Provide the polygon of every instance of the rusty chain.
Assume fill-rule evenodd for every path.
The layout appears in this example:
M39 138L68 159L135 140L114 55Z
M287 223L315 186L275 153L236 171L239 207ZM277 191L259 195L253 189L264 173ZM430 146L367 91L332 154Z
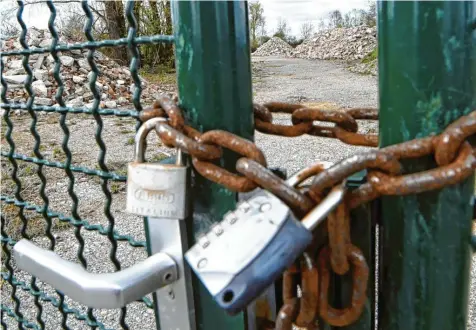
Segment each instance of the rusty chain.
M318 204L330 189L361 170L368 170L367 183L347 193L344 201L328 217L327 224L329 245L320 249L317 262L313 260L311 251L304 253L298 262L283 274L283 305L278 314L274 327L278 330L292 329L293 325L317 330L317 316L332 326L348 326L359 318L365 306L369 270L363 254L350 240L350 210L383 195L409 195L437 189L460 182L474 173L476 166L476 149L470 145L467 138L476 135L476 110L460 118L447 127L442 134L413 140L379 149L357 154L328 167L318 163L301 170L286 182L269 170L263 153L254 143L226 131L214 130L202 133L185 124L184 116L176 101L164 96L141 113L140 120L145 121L154 117L165 117L168 121L157 125L156 132L166 146L179 148L191 156L194 168L203 176L236 192L247 192L259 187L269 191L284 201L298 217L303 217ZM305 134L338 139L347 144L374 147L378 145L378 135L358 133L358 120L378 120L378 109L360 108L341 110L323 110L295 104L273 102L262 105L254 104L255 129L263 133L292 137ZM339 310L329 305L328 296L331 270L341 276L352 269L353 287L351 305ZM401 160L418 158L433 155L437 164L436 168L416 173L402 174ZM235 163L238 174L232 173L218 165L225 147L243 156ZM290 113L292 125L273 124L273 113ZM311 185L299 186L307 178L312 178ZM313 121L328 122L331 126L317 125ZM301 298L297 296L297 285L301 286Z

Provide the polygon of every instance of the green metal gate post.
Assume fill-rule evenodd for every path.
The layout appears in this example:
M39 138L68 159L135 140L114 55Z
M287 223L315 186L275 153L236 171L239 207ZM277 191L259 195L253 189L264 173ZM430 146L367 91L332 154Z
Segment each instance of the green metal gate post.
M474 1L380 1L378 7L379 63L380 111L380 143L382 147L434 133L439 133L451 122L475 108L475 78L472 74L476 61L470 57L473 49L471 21L475 18ZM379 305L379 329L430 330L436 329L443 330L465 329L466 325L468 297L468 282L471 252L470 243L472 207L473 177L462 183L438 191L403 197L390 197L382 199L383 243L382 241ZM404 162L406 173L415 172L434 167L433 158Z
M222 129L252 140L254 131L252 108L251 71L246 1L172 1L179 97L180 104L185 109L187 118L191 124L201 131L207 131L213 129ZM195 237L207 230L212 223L220 220L223 214L234 207L237 198L236 194L197 175L194 185L193 198L194 202L193 231ZM234 330L245 329L244 314L233 317L227 315L213 300L201 283L195 277L195 302L197 325L198 329L221 329ZM236 154L225 152L223 167L235 171Z

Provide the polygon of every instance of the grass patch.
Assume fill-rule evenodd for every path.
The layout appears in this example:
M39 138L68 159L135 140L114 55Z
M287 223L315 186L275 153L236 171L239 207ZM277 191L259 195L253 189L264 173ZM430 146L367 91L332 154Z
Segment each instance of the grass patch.
M175 69L166 67L161 65L151 68L143 68L138 72L142 77L150 83L158 84L175 85L176 83L176 73Z
M115 171L114 172L119 175L123 176L127 176L127 168L123 168L119 169Z
M135 143L135 138L133 137L129 137L126 142L126 145L134 145Z
M112 161L114 162L108 162L107 165L109 171L113 172L119 175L126 176L127 174L127 168L128 164L124 162L116 161L117 162Z
M373 51L367 54L361 61L361 62L365 64L368 63L372 62L376 60L378 56L378 49L376 46Z
M12 204L4 204L2 207L2 213L5 218L5 230L8 236L17 241L22 238L21 232L24 224L19 215L18 207ZM42 236L46 234L46 221L41 214L30 212L25 212L25 217L27 225L26 233L31 237ZM71 226L68 223L59 221L58 219L50 219L52 223L52 231L58 231Z
M37 167L37 166L33 164L28 164L30 165L25 166L21 169L20 176L21 177L26 176L30 176L35 174Z
M54 147L52 154L53 159L60 161L65 161L66 159L66 157L63 151L60 147L56 146L57 147Z

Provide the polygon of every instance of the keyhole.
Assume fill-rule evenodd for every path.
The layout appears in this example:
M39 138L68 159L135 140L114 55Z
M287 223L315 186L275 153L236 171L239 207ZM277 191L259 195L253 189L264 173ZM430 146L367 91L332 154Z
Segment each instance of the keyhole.
M223 295L223 302L228 303L229 303L233 300L234 296L234 294L232 290L227 290Z

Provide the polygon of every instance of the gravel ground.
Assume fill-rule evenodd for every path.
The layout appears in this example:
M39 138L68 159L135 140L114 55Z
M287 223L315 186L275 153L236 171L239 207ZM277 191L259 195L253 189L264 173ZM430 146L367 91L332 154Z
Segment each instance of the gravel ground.
M375 77L351 74L340 64L324 61L309 61L300 59L260 58L255 60L254 91L255 102L263 102L272 100L311 103L330 108L357 106L377 106L377 82ZM365 148L355 148L335 140L305 136L296 138L283 138L256 133L256 142L264 150L270 166L285 167L290 174L315 161L326 161L335 162ZM123 174L133 154L132 142L135 120L124 118L104 117L103 138L107 146L106 162L108 167ZM97 159L99 150L94 138L96 123L90 115L74 115L67 118L71 136L69 143L73 156L73 164L98 169ZM101 187L101 179L76 172L74 191L79 199L78 215L92 223L107 226L108 222L103 212L105 199ZM112 203L110 211L115 220L115 229L122 234L129 234L138 240L144 240L142 218L125 213L125 183L109 182L109 188L112 193ZM88 269L93 272L106 272L115 271L109 257L110 242L107 237L82 229L81 233L85 241L84 255L88 263ZM57 114L39 116L38 128L42 141L42 152L47 159L61 161L65 159L61 147L63 136ZM67 191L68 180L64 171L54 168L44 168L43 171L48 180L46 190L52 210L70 215L72 203ZM65 259L75 261L78 245L72 229L56 222L55 234L58 241L54 250ZM17 147L16 152L31 155L34 141L29 131L30 119L27 115L15 116L11 117L15 125L14 138ZM155 322L152 311L139 302L129 305L125 320L131 329L152 329ZM21 193L24 199L38 204L42 203L39 193L39 180L36 174L36 166L29 168L27 164L19 162L23 189ZM117 256L124 268L144 259L146 254L143 248L133 248L125 242L119 242ZM48 239L39 233L43 232L44 220L36 214L25 212L28 219L28 230L34 242L43 247L48 247ZM43 315L47 329L61 329L61 315L55 307L45 301ZM20 310L28 321L34 321L36 317L34 301L28 293L20 289L16 293L22 302ZM108 328L119 328L119 311L103 310L94 310L94 315ZM2 162L2 194L12 194L14 186L8 178L9 168L7 162ZM149 138L149 145L163 154L150 154L155 160L168 155L170 150L161 145L153 134ZM20 223L14 208L2 205L2 212L9 224ZM471 293L470 312L468 330L476 327L476 306L475 295ZM11 288L4 280L2 286L2 302L13 309L14 303L9 296ZM86 329L84 322L79 322L72 316L68 316L68 324L71 329ZM361 128L363 132L377 132L376 124L362 123ZM40 282L38 286L48 294L58 297L50 286ZM31 277L17 270L15 274L18 280L29 282ZM86 308L66 298L69 307L74 307L84 312ZM16 323L11 317L4 317L9 328L17 328ZM476 285L476 271L473 266L471 280L473 293ZM286 117L277 115L274 121L282 123L289 122ZM18 229L6 226L9 233L18 236ZM6 141L2 140L2 150L7 150ZM281 152L286 149L293 152Z

